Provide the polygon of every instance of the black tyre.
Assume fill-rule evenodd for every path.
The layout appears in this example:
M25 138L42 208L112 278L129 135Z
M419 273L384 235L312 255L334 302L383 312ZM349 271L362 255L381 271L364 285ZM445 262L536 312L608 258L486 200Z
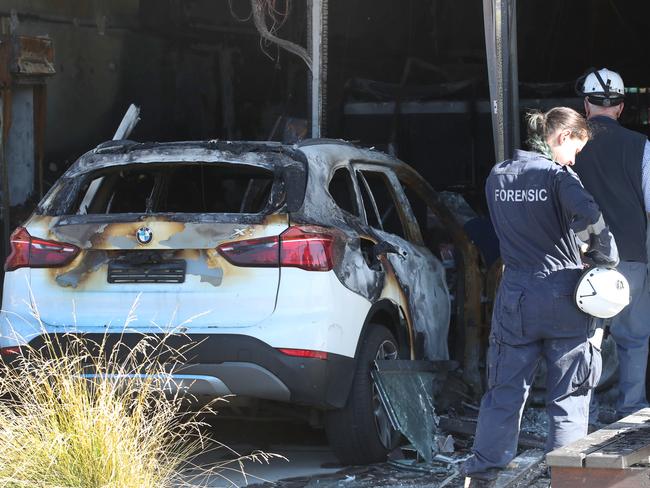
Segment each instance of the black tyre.
M387 414L381 404L370 373L374 359L397 359L399 350L396 340L388 329L380 325L370 324L368 331L362 342L358 357L357 368L346 406L342 409L329 411L325 419L326 432L332 449L342 463L354 465L375 463L385 461L387 454L399 444L400 434L393 429Z

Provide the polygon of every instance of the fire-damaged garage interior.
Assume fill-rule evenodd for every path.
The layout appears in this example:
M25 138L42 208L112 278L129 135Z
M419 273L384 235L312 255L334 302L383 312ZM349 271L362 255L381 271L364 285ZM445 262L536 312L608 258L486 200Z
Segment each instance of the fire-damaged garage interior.
M486 353L494 297L502 272L498 240L488 214L483 188L492 166L526 144L525 113L564 105L585 113L575 80L592 67L616 69L625 79L625 105L621 125L650 136L650 46L645 38L650 24L650 3L643 1L586 0L546 2L419 0L0 0L0 212L2 216L0 255L7 264L0 280L45 308L34 323L48 322L52 337L65 334L68 301L75 301L75 323L91 334L112 333L113 310L100 292L116 286L127 293L123 299L177 318L183 334L194 329L205 341L197 356L214 346L227 357L209 367L204 358L188 361L201 379L201 395L253 393L268 403L265 416L284 414L280 402L296 403L302 421L327 431L335 453L344 464L374 463L396 449L400 430L410 445L387 469L352 473L371 484L392 469L411 475L419 469L446 486L457 486L459 459L470 450L480 399L486 388ZM523 486L546 469L540 463L544 433L542 372L529 401L541 408L527 415L518 447L527 450L507 486ZM359 409L344 410L349 391L371 389L378 430L384 422L387 434L365 452L361 437L348 442L341 426L356 422ZM305 324L278 339L265 328L279 324L277 309L311 299L310 321L316 332L304 344ZM228 317L228 341L208 347L212 322ZM366 360L365 383L343 370L362 355ZM228 415L256 414L258 406L234 400ZM422 437L412 416L424 410L432 435ZM604 396L616 377L616 362L605 366ZM323 318L316 313L325 309L320 292L340 308ZM6 292L3 308L18 311L19 298ZM342 330L353 315L359 327L352 339ZM227 383L246 369L245 389ZM256 330L252 344L239 340L247 326ZM328 381L312 380L325 370L321 360L329 359ZM216 301L210 293L220 287L229 291ZM419 398L414 410L398 399ZM293 374L294 366L310 376L304 381ZM269 347L273 359L255 362ZM323 349L328 342L340 344L340 351ZM308 271L319 275L298 284ZM605 357L616 347L604 342ZM171 300L166 285L179 291ZM139 288L155 289L155 299ZM23 329L30 340L40 334ZM294 311L280 318L295 320Z
M130 102L142 108L143 117L132 137L142 141L198 140L294 140L311 136L311 71L301 57L262 37L255 24L249 0L200 1L185 0L69 2L1 2L4 45L10 44L12 36L49 37L50 43L44 66L29 66L28 46L21 46L25 62L12 66L4 65L3 87L12 91L14 117L21 117L21 103L40 109L36 122L45 115L43 135L37 130L38 161L14 178L12 206L33 202L71 162L88 149L110 138ZM436 189L460 188L479 189L493 159L483 7L479 1L461 8L448 0L416 0L401 2L360 0L353 2L327 1L324 38L322 136L351 140L393 152L423 173ZM648 128L645 62L650 54L643 38L647 6L642 2L619 4L607 1L562 3L516 4L516 52L520 109L546 107L562 102L579 106L574 90L575 79L591 65L615 66L624 76L632 96L626 107L626 124L637 129ZM307 51L310 32L308 2L261 1L267 30ZM41 107L37 92L29 102L20 86L46 87L46 107ZM19 183L42 174L43 184Z

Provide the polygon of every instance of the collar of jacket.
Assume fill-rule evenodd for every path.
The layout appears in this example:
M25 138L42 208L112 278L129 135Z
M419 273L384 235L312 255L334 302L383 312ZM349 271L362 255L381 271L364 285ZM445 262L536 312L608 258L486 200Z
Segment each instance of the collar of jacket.
M618 120L612 118L604 115L598 115L589 118L589 122L595 122L607 125L620 125L618 121Z
M570 173L574 173L572 169L568 166L564 165L564 166L559 163L546 155L536 151L527 151L516 148L513 160L525 162L528 161L541 158L549 161L560 167L559 169Z
M550 158L546 155L536 151L528 151L520 149L516 149L514 155L514 160L523 161L538 159L540 158L555 162L552 158Z

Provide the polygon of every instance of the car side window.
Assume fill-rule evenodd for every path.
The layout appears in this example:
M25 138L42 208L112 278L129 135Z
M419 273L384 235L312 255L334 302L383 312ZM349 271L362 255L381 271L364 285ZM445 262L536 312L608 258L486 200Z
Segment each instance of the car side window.
M353 215L359 216L359 210L357 206L357 202L356 195L352 179L349 170L346 168L338 168L335 172L330 181L328 188L329 193L340 208Z
M357 176L358 184L360 189L368 225L374 228L382 229L379 218L379 216L375 201L370 192L370 188L367 182L360 172L357 172Z
M400 181L405 194L408 200L421 232L424 237L429 229L430 225L428 218L429 212L430 212L427 204L415 191L402 181Z
M408 184L400 180L402 187L411 207L421 233L424 245L438 257L444 261L449 259L453 259L453 241L436 213L418 193L417 191Z
M358 172L360 186L365 188L369 194L364 196L364 205L368 219L368 224L371 226L399 236L406 239L406 235L403 224L401 220L397 202L394 195L392 185L384 173L364 170ZM370 199L370 205L365 201ZM374 219L370 216L374 214L376 216Z

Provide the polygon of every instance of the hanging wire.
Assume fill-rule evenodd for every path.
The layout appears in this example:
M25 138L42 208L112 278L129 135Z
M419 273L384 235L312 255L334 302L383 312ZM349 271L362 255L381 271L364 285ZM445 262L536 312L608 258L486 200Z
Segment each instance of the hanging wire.
M232 1L234 0L228 0L228 3L231 15L238 21L241 22L246 22L251 19L252 15L252 9L248 16L244 18L239 17L236 13L233 6Z
M279 55L275 57L268 52L268 46L275 44L280 48L284 49L300 57L305 63L310 71L312 70L312 62L311 58L304 47L290 41L281 38L277 36L278 30L282 28L288 20L292 7L293 0L250 0L251 12L246 18L239 17L235 12L233 6L233 0L228 0L228 4L232 15L235 19L241 22L245 22L252 18L256 28L261 35L260 42L261 51L272 60L276 61L279 59ZM268 20L270 18L270 25L267 24Z
M269 29L271 33L275 34L287 21L291 8L291 0L285 0L281 2L277 0L259 0L264 6L264 10L267 16L271 18L273 22ZM284 11L281 11L278 7L279 3L284 3Z
M262 38L260 45L263 52L271 59L275 59L264 49L265 43L276 44L280 47L300 57L305 63L310 71L312 70L312 61L306 49L298 44L279 37L276 34L278 30L286 21L290 12L291 4L291 0L284 0L284 12L278 9L278 0L250 0L252 9L252 16L255 25ZM271 19L272 23L270 27L267 23L267 17Z
M291 8L291 0L285 0L281 2L277 0L256 0L261 7L265 19L269 18L271 22L268 28L269 33L274 36L278 34L277 33L285 24L288 18ZM273 42L269 39L262 37L260 40L260 47L263 53L272 60L279 60L279 50L276 58L270 53L268 48ZM281 10L278 5L283 3L285 9Z

